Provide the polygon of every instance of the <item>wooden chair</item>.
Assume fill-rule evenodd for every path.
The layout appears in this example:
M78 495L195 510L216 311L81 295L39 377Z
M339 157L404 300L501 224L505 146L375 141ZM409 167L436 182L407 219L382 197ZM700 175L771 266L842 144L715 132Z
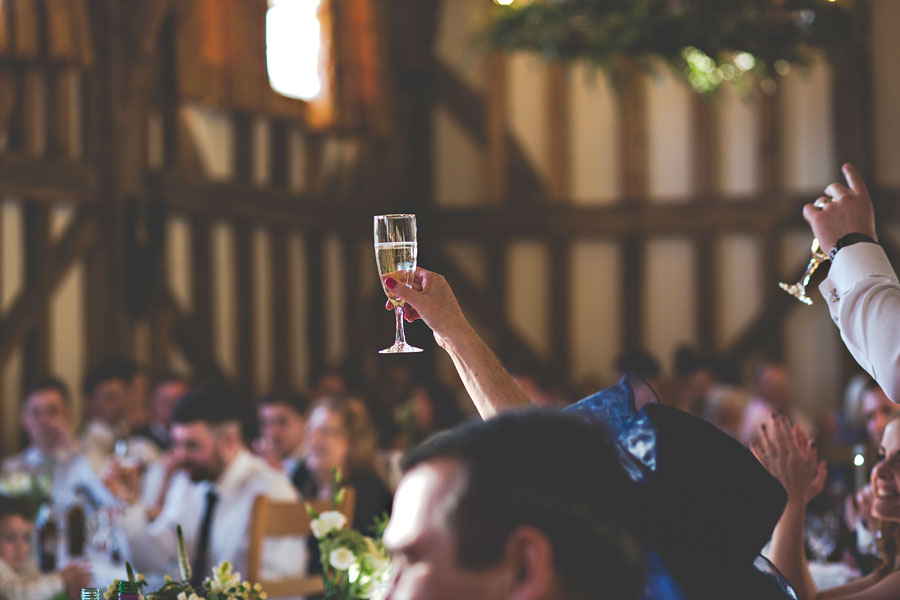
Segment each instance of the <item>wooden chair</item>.
M262 579L262 558L264 542L267 538L289 536L293 537L312 536L311 519L307 513L304 502L281 502L271 500L264 496L259 496L255 502L252 515L248 556L248 569L247 578L250 582L261 584L270 598L293 597L320 594L325 591L321 574L296 576L270 580ZM353 487L347 486L344 501L337 509L348 518L345 527L351 527L355 505L355 491ZM309 503L318 514L333 509L329 500L316 500Z

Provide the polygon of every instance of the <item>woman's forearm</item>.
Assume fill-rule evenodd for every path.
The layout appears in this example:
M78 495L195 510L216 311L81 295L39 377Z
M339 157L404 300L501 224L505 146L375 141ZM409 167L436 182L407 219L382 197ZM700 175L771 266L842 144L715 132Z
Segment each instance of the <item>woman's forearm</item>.
M770 551L770 558L775 565L788 580L795 589L800 600L814 600L817 595L817 590L810 574L805 554L803 536L806 512L805 503L789 498L787 505L773 533Z
M501 412L530 405L530 399L515 382L487 345L468 324L464 323L455 328L449 335L442 336L441 345L449 354L465 387L482 418L487 419Z

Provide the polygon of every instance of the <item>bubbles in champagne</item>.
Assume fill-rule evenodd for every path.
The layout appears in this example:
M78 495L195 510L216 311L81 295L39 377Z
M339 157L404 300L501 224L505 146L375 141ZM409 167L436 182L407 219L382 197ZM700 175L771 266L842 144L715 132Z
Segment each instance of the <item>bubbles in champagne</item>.
M417 255L417 242L388 242L375 244L376 258L383 289L390 300L396 305L403 303L393 297L389 291L384 285L384 278L390 276L400 283L411 284L410 275L415 272Z

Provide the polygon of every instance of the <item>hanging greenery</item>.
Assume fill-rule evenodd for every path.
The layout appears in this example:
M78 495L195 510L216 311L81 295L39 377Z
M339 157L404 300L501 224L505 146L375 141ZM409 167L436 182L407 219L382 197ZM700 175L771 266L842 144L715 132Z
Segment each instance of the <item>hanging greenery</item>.
M614 81L618 78L623 58L632 58L649 69L658 58L667 63L699 92L712 92L724 82L731 82L746 89L752 80L758 79L774 89L774 76L787 72L790 64L807 64L816 51L824 51L828 59L854 39L850 7L853 0L517 0L508 6L497 6L481 37L489 48L502 51L537 51L549 60L585 61L604 70Z

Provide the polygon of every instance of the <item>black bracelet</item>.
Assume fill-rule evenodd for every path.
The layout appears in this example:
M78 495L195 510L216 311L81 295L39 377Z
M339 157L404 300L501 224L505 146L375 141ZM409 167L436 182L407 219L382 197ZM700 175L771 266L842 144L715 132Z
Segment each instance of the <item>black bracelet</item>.
M843 236L836 242L830 253L830 259L833 261L838 251L843 248L860 242L877 243L873 238L865 234L857 232L850 233Z

